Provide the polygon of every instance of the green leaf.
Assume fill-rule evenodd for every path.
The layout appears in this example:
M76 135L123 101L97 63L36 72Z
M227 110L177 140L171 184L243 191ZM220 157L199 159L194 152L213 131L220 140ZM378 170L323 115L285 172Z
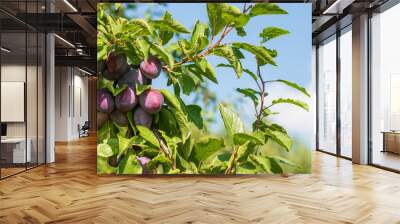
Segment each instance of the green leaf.
M278 156L268 156L269 158L274 160L279 163L291 166L298 167L298 165L285 158Z
M195 87L195 83L192 77L188 74L184 74L179 77L179 81L183 94L188 95L194 91L196 86Z
M129 139L119 135L117 135L118 139L119 150L118 154L118 158L119 158L124 154L125 154L128 149L132 146L133 140L134 139Z
M209 41L208 40L209 29L207 24L202 23L198 20L195 25L193 30L191 40L192 52L195 53L196 53L202 50L207 46Z
M196 105L187 105L186 107L187 109L189 120L195 124L199 129L203 129L203 119L201 115L202 108L200 106Z
M174 34L173 32L162 30L164 31L160 31L159 33L159 37L161 42L161 45L165 45L173 38Z
M98 156L97 159L97 173L100 174L111 174L116 173L117 169L118 168L110 166L108 162L108 158Z
M144 61L145 60L147 60L150 48L150 43L148 39L139 37L139 38L136 39L135 44L135 45L140 52L142 53Z
M271 162L269 158L261 156L251 155L249 157L252 162L258 166L266 173L272 173L271 166Z
M194 146L194 142L193 138L190 138L183 144L178 145L178 151L181 156L186 160L188 160L191 154L192 150Z
M187 142L186 141L189 137L191 133L189 122L187 116L186 107L183 102L179 97L174 95L167 90L160 90L160 91L163 95L165 100L168 105L172 106L172 108L170 108L171 112L175 115L175 118L179 127L179 129L181 133L183 143Z
M243 37L247 35L247 34L244 29L243 27L237 27L236 30L238 36Z
M102 143L97 145L97 155L101 157L109 157L114 155L113 148L112 150L111 146L106 143Z
M159 90L162 94L169 105L170 105L176 109L183 113L184 111L184 110L178 97L168 91L169 90L161 89L163 90Z
M282 146L288 151L290 151L291 150L292 142L291 138L285 133L278 131L274 131L267 129L264 131L267 136L271 139L278 144Z
M140 33L143 35L150 35L153 31L151 27L145 20L141 19L133 19L129 21L129 25L132 26L140 27L143 30L139 31L137 31L133 34L138 35L139 32ZM125 30L125 32L131 32L132 35L133 31L129 29L137 29L134 27L130 27Z
M163 107L159 113L159 120L157 124L158 125L158 129L163 131L167 133L167 134L171 136L174 135L179 132L176 120L174 115L167 107Z
M119 164L117 173L120 174L142 174L143 169L139 162L137 161L136 157L133 153L129 152L121 161Z
M231 154L232 153L226 152L225 152L214 157L213 159L203 162L200 168L199 169L201 173L208 174L224 174L224 173L228 166L228 161L230 160Z
M305 88L293 82L292 82L285 80L280 79L276 80L268 81L269 82L278 82L283 83L290 87L299 91L306 95L306 96L311 97L310 95Z
M210 64L210 66L209 68L205 67L209 65L206 65L203 69L206 71L207 71L208 68L208 72L202 72L204 71L199 67L198 63L195 64L191 64L187 66L186 66L189 71L197 77L202 80L203 80L203 77L205 77L217 84L218 84L218 82L216 78L216 74L214 70Z
M149 162L147 165L148 168L151 169L158 169L158 168L160 164L163 168L163 172L165 173L169 171L172 167L172 161L169 159L163 154L159 154L150 161Z
M274 159L270 159L271 167L271 169L272 173L279 174L284 173L284 170L280 163Z
M242 163L238 163L235 168L236 172L234 173L239 174L257 174L257 168L254 164L249 161L246 161Z
M104 78L99 78L98 81L97 85L97 89L101 89L104 88L108 90L113 96L117 96L118 95L127 88L127 85L125 84L121 86L115 87L114 87L113 83L115 82L106 79Z
M235 89L240 93L244 95L245 97L249 97L253 102L255 106L257 106L259 102L258 96L261 94L257 91L253 89L249 88L242 89L240 88Z
M111 136L115 134L114 127L111 121L107 121L99 128L97 132L97 136L98 142L102 142L107 139L111 137Z
M219 34L217 33L220 33L226 24L225 23L221 17L222 13L222 3L207 3L207 12L211 30L211 35L215 36Z
M174 31L171 31L171 29L164 29L163 27L159 27L161 28L159 32L159 37L161 41L161 45L165 45L166 44L172 39L174 35ZM167 12L164 14L163 21L169 21L173 20L172 17L172 15Z
M216 73L214 69L210 63L204 58L200 58L194 62L201 71L203 76L204 76L215 83L218 84L217 78L216 77Z
M196 165L192 162L190 162L186 161L183 157L181 157L178 153L176 161L177 168L178 168L183 171L184 171L184 174L197 174L198 172Z
M158 140L152 131L146 127L140 125L136 125L137 130L138 128L139 134L140 136L148 142L157 147L160 148L160 145Z
M288 13L277 5L272 3L256 3L251 9L249 15L252 17L262 15L269 15L282 14L286 14Z
M199 164L224 147L224 141L222 138L210 137L202 137L199 141L195 143L194 148L192 153L192 157L197 164Z
M185 55L187 57L193 56L192 55L193 52L191 52L191 46L188 40L184 39L180 39L179 41L178 39L178 45L180 49L184 56Z
M262 112L264 117L266 117L270 115L274 115L279 114L278 112L274 112L272 111L268 108L264 108L264 110Z
M128 110L127 115L128 121L132 130L133 130L134 134L135 135L136 135L136 131L137 131L134 123L133 112L133 110L129 111Z
M231 25L232 23L236 25L236 23L238 27L242 27L246 24L248 20L247 15L241 13L241 11L238 7L225 3L221 3L221 17L226 25Z
M161 46L157 44L153 43L151 45L151 49L157 54L164 63L168 65L169 68L172 68L174 64L174 59L171 54L167 51Z
M262 145L264 143L262 139L261 139L257 136L253 136L252 134L242 133L235 133L233 136L234 144L237 145L242 145L248 142L252 143L256 145Z
M227 45L221 45L213 50L212 53L212 54L225 58L232 66L238 78L240 78L242 74L243 70L243 68L238 56L240 56L237 51L234 51L232 47Z
M278 27L265 27L262 32L261 31L260 36L262 39L262 43L264 43L272 39L276 38L280 36L285 35L290 33L289 31Z
M242 42L236 42L232 44L234 45L233 46L247 51L251 53L255 56L257 60L259 65L271 64L272 65L276 66L276 64L273 58L270 53L271 51L266 48L263 46L257 46Z
M174 113L175 117L176 120L179 127L179 131L181 132L181 135L183 143L185 143L188 138L189 138L191 134L191 130L190 128L188 119L186 114L177 109L173 108L171 108L171 111Z
M108 52L106 47L98 47L97 52L97 61L105 60L107 56L107 54Z
M272 101L272 105L283 104L281 103L291 104L299 107L305 109L303 110L309 111L309 107L308 104L302 101L294 99L286 98L280 98Z
M222 104L219 104L219 109L221 116L223 120L227 135L230 142L233 142L233 137L235 133L243 133L244 131L244 124L236 113Z
M255 80L257 81L258 79L257 75L248 69L243 69L243 71L249 75Z
M147 90L151 89L151 85L141 85L137 83L136 84L135 92L138 97L140 95Z
M153 25L161 30L172 31L170 32L181 33L191 33L185 28L186 27L176 20L172 18L172 14L167 11L166 11L162 20L156 20L152 21Z
M246 141L245 143L239 146L238 147L237 153L237 157L236 161L239 162L243 162L247 160L249 155L254 153L255 148L256 150L256 145L251 143L250 141Z

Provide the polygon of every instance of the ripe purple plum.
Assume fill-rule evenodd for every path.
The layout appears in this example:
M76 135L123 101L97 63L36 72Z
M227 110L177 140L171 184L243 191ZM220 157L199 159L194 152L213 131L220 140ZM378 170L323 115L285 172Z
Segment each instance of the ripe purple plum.
M137 125L141 125L146 127L149 128L151 127L153 118L152 119L152 115L151 115L146 112L140 107L139 107L135 110L134 115L134 123Z
M164 102L164 97L158 90L152 89L146 91L140 95L139 100L141 106L147 113L154 114L159 112Z
M138 98L133 87L128 87L118 95L115 99L115 103L118 110L122 112L127 112L131 110L136 106L138 102Z
M122 126L127 126L129 121L128 120L127 115L124 113L117 110L114 110L110 115L110 117L113 122L119 126L124 127Z
M154 79L158 77L161 71L161 63L159 59L153 56L149 56L148 58L140 63L140 69L143 75L148 78L150 79Z
M112 95L108 90L104 89L100 89L98 90L97 91L97 110L100 112L107 113L111 113L114 109L115 105L114 103L114 99Z
M107 121L108 121L109 118L107 113L99 112L97 112L97 129L98 129Z
M118 158L115 154L114 156L109 157L108 160L109 165L113 167L117 167L119 163Z
M139 69L132 68L122 75L117 82L118 85L121 86L125 84L127 84L127 85L135 88L136 84L142 85L146 85L150 82L149 81L146 77L145 78L142 74Z
M110 52L108 55L106 63L107 70L105 71L104 72L104 77L109 80L116 80L119 78L128 70L129 66L127 63L127 60L125 56L121 54L118 54L114 52Z

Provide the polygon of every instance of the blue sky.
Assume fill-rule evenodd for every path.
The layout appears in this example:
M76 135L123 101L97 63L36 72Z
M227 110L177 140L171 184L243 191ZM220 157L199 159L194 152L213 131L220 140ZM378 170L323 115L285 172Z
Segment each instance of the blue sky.
M224 42L240 41L257 44L260 41L259 34L266 26L277 26L289 30L290 34L270 41L265 45L269 48L277 50L279 54L276 59L277 67L267 65L262 68L262 73L265 79L286 79L299 84L307 88L311 86L311 56L312 52L311 35L311 4L295 4L280 4L281 7L288 11L288 15L277 15L259 16L254 18L246 25L245 30L247 33L247 37L238 37L235 32L231 32ZM245 74L238 80L232 69L226 68L216 68L219 84L211 84L210 89L217 92L217 96L220 101L236 101L241 96L234 90L247 87L255 88L256 86L253 80ZM194 25L197 19L204 23L208 23L206 4L202 3L169 3L165 10L170 11L175 19L179 21L190 30ZM246 123L250 123L252 119L251 103L249 102L239 106L239 112L242 118ZM145 10L154 3L138 3L139 9L134 12L127 12L128 17L143 17ZM244 67L249 69L255 72L256 64L252 57L244 52L247 57L242 62ZM293 93L283 86L271 87L271 91L275 91L274 95L278 97L285 93ZM165 76L152 83L157 88L165 88L166 80ZM226 63L224 59L212 56L208 58L211 64L216 65L220 63ZM301 135L298 137L304 137L303 133L296 130L292 130L293 135ZM303 124L292 125L288 123L288 129L295 129ZM307 122L309 113L304 125L312 123L312 115ZM242 9L243 5L241 2L233 5L235 5ZM221 121L219 118L215 126L221 125ZM186 97L186 101L190 101L191 97ZM292 110L289 108L283 108L286 110ZM292 116L290 114L281 116Z

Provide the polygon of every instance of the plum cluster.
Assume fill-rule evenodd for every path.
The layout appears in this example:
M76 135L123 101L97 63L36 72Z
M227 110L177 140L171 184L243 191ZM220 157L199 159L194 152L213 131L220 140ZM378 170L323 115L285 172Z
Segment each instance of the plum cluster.
M105 88L97 90L97 124L98 130L106 121L110 120L120 126L127 126L129 122L127 116L127 112L133 111L133 119L136 125L141 125L151 129L153 121L153 116L160 111L164 101L163 95L158 90L151 88L138 95L136 89L136 85L151 85L153 79L157 78L160 74L162 66L160 60L154 56L150 56L137 66L128 65L126 57L122 54L118 54L114 52L110 52L107 57L107 60L100 65L99 70L105 78L113 82L114 87L118 87L127 86L120 94L114 97L110 91ZM142 164L146 159L138 157L138 161Z

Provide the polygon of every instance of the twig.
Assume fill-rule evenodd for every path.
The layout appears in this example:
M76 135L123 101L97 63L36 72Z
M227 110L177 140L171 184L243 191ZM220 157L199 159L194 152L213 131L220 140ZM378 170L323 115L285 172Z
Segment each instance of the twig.
M203 52L196 55L191 58L185 58L181 61L174 64L172 68L165 68L165 70L169 72L173 70L176 66L181 65L186 63L195 61L196 59L201 58L206 56L221 44L222 40L235 28L232 26L226 25L224 28L220 37L216 42L217 43L213 44L214 38L215 40L215 35L212 36L207 48ZM247 4L246 3L244 4L243 13L246 13L252 6L250 5L247 7L246 8Z
M231 173L236 160L239 147L240 146L236 146L236 147L230 158L229 163L228 161L228 166L225 172L225 174L229 174Z
M173 160L170 149L168 147L165 143L158 131L155 129L153 129L153 132L155 135L160 144L160 147L165 155L174 163L172 164L174 171L176 168L176 164L175 160Z
M260 80L260 84L257 80L255 80L260 91L260 104L259 111L256 110L256 128L258 129L262 121L262 117L264 109L265 97L265 85L266 83L263 78L260 71L260 67L258 63L257 64L257 76L258 76Z

